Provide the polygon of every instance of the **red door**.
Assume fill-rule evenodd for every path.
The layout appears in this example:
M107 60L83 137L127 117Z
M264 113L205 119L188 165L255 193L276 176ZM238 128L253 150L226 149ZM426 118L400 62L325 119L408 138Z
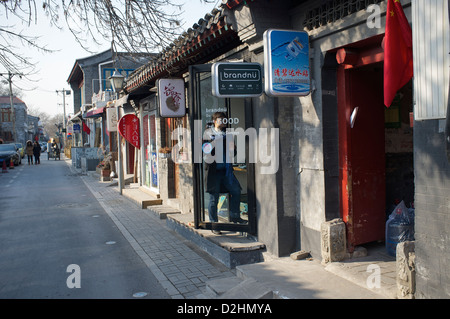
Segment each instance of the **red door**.
M361 67L353 68L346 68L343 64L338 69L339 151L341 215L347 227L347 238L349 250L352 251L356 245L384 239L385 215L385 161L384 128L383 81L383 75L382 62ZM351 126L351 116L357 106L358 110L355 117L353 128Z
M127 149L128 155L128 174L134 174L135 162L135 148L131 143L127 143L128 147L128 151Z

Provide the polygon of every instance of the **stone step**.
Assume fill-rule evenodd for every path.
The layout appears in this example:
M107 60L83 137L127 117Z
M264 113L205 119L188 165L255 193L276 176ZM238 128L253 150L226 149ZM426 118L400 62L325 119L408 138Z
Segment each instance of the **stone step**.
M160 219L166 219L168 214L179 214L181 213L178 209L170 207L166 205L152 205L147 207L147 210L151 212L152 214L156 216Z
M244 281L243 280L237 277L231 277L227 278L223 278L210 280L206 282L205 295L209 296L214 299L219 297L236 286L237 286Z
M273 299L273 291L263 285L252 278L241 280L239 284L228 290L219 296L218 299Z

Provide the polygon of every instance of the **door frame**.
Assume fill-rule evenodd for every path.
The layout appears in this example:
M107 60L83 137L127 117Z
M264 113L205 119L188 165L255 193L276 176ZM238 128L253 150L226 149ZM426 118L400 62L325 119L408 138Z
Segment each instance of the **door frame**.
M255 186L255 167L254 163L248 163L248 143L246 143L247 184L248 223L249 224L219 223L205 222L203 217L204 213L203 171L203 162L199 163L196 159L195 145L202 142L195 140L196 136L202 136L204 132L195 132L194 120L201 120L200 113L199 87L198 82L200 73L211 73L211 68L212 64L204 64L200 65L193 65L189 66L189 121L191 133L191 139L193 171L194 221L194 227L197 229L202 228L202 229L246 232L256 236L256 209ZM245 128L252 126L252 108L251 99L245 99Z
M338 65L336 72L337 84L338 119L339 161L339 179L340 215L346 225L347 233L347 247L351 253L357 245L366 243L358 240L355 234L354 211L353 177L352 156L355 150L351 143L352 133L352 129L350 125L350 119L352 111L351 79L350 70L372 65L384 61L384 52L381 46L381 42L383 35L379 35L354 44L350 47L340 48L336 53ZM383 205L386 199L382 198ZM385 214L383 209L383 215Z

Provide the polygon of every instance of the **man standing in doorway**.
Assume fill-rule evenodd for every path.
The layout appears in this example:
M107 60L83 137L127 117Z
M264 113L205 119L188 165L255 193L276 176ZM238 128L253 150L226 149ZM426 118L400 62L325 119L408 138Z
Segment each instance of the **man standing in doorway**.
M217 207L220 193L229 193L230 220L234 223L246 223L248 222L240 217L240 203L241 187L233 172L233 168L231 158L236 155L236 148L232 138L227 138L225 121L226 117L225 113L221 112L217 112L212 115L213 125L205 131L203 145L210 143L210 150L205 155L206 192L209 192L209 203L208 208L209 218L211 222L218 222ZM220 234L220 231L213 230L213 234Z

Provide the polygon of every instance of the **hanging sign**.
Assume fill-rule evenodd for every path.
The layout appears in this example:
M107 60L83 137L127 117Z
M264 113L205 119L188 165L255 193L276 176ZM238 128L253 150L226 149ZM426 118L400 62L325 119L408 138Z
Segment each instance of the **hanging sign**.
M80 124L73 124L73 133L80 133L81 131L81 129Z
M158 79L157 84L158 94L160 110L160 116L163 117L173 118L176 117L184 117L186 113L185 94L184 79Z
M118 123L118 131L125 139L127 141L140 150L140 137L139 120L137 116L133 114L127 114L122 116Z
M309 41L308 34L303 31L291 31L270 29L265 31L263 36L264 42L265 85L265 91L268 96L304 96L310 94L310 76L309 53Z
M212 73L212 94L217 97L225 98L227 97L231 98L236 97L258 97L263 93L262 72L262 66L258 63L248 63L244 62L238 63L223 62L213 63L211 71Z
M109 132L113 132L117 131L117 108L113 107L114 108L106 108L106 125L107 129Z

